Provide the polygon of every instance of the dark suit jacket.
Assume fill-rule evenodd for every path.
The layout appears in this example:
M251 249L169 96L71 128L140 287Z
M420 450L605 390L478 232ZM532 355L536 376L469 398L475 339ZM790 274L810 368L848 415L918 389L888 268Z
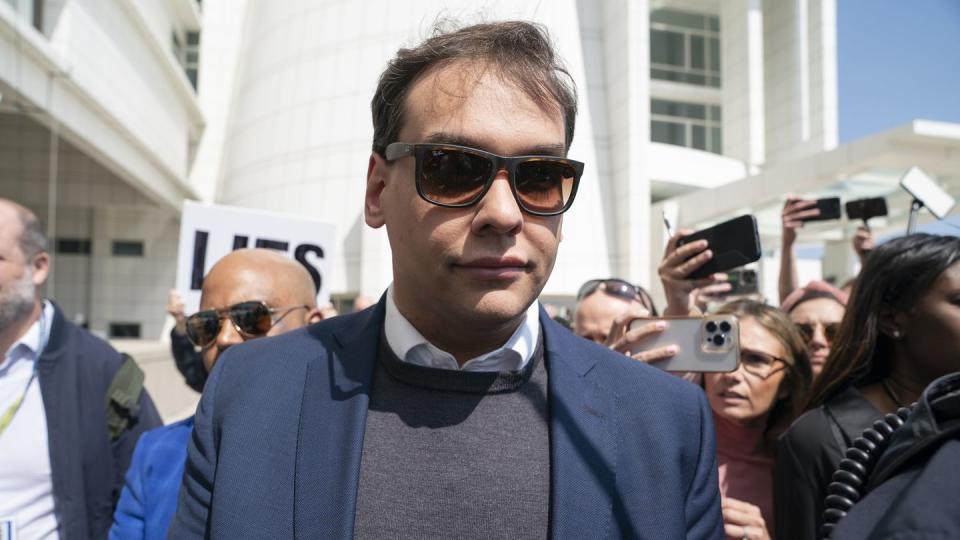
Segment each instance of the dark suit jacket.
M124 477L140 433L163 424L146 390L142 392L138 406L138 418L130 423L117 439L112 441L107 427L106 408L107 390L123 362L121 355L107 343L66 320L61 310L55 306L55 314L50 329L50 337L36 367L47 423L54 499L61 538L72 539L105 538L112 521L113 511L123 485Z
M251 341L229 350L216 364L198 408L178 507L168 538L351 538L353 530L359 471L368 401L384 318L384 300L376 306L356 314L338 317L278 337ZM556 538L722 538L714 435L709 407L700 388L577 337L540 313L548 372L551 440L551 535Z

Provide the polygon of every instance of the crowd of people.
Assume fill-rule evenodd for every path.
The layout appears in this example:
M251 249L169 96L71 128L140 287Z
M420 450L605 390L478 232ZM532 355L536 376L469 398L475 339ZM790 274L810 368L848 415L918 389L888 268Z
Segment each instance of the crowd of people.
M732 298L725 274L689 277L714 256L707 241L678 242L693 231L681 230L668 241L658 273L667 301L659 310L644 287L616 278L590 280L580 288L569 329L552 320L537 300L557 258L563 214L572 205L584 164L565 157L574 133L577 102L574 88L542 28L525 22L498 22L440 32L391 58L372 98L374 138L366 183L364 218L371 228L385 227L391 245L394 281L379 300L342 316L316 304L313 280L298 262L266 249L239 249L215 263L203 280L199 311L188 315L176 293L170 296L171 351L186 384L203 393L195 416L163 427L143 383L143 374L132 360L68 321L53 301L40 297L50 262L43 230L32 211L12 201L0 200L0 408L0 526L22 538L246 538L581 537L787 539L819 539L829 484L848 447L876 419L921 399L927 385L960 369L960 238L915 234L875 245L869 229L860 229L853 244L864 265L856 280L840 289L823 282L798 285L793 243L804 219L817 213L810 200L788 196L783 211L783 263L775 305L756 295ZM739 322L739 360L733 372L669 373L654 366L685 351L677 344L651 343L678 317L701 317L707 309Z

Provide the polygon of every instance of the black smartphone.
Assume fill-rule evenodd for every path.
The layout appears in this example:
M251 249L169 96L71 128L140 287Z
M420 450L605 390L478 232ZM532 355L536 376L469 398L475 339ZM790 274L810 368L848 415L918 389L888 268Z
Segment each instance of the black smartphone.
M713 258L691 273L687 278L694 279L703 278L718 272L724 272L757 261L761 256L761 248L756 218L752 215L747 214L680 238L678 242L678 247L699 240L704 239L708 241L709 248L713 253Z
M816 200L816 208L820 210L819 215L806 218L802 221L822 221L837 220L841 218L841 214L840 197L831 197Z
M757 272L753 269L744 269L740 268L728 272L728 281L731 286L731 290L725 294L728 296L737 296L755 294L759 291L759 286L757 278Z
M884 216L888 215L888 210L885 198L881 197L867 198L848 201L845 205L846 213L849 220L861 220L866 221L872 218Z

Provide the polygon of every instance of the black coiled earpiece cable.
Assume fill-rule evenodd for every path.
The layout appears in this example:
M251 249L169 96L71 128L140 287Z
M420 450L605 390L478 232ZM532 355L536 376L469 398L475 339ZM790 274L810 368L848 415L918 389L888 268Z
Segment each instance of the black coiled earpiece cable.
M861 497L878 458L888 448L893 433L902 426L915 404L905 407L901 407L894 413L888 414L874 422L872 426L865 429L860 437L856 438L846 452L837 469L833 474L826 499L821 534L824 540L829 540L835 526L852 508Z

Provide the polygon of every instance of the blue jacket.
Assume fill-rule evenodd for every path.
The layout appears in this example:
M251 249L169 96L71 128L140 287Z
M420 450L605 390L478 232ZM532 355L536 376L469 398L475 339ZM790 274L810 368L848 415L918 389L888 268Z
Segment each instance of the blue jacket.
M109 534L110 540L143 539L165 539L167 530L176 508L178 491L182 480L190 434L195 423L192 416L184 420L144 433L136 447L126 480L114 517L114 522Z
M168 538L352 538L363 438L372 377L377 358L385 311L383 298L377 306L355 314L338 317L277 337L255 340L230 348L215 366L198 407L178 508ZM577 337L541 312L548 382L551 435L551 529L554 538L723 538L712 414L702 391L694 385Z
M108 431L105 402L109 386L123 362L121 355L108 344L66 320L61 310L56 307L47 345L39 359L37 371L46 416L54 498L60 536L65 540L105 538L111 523L114 507L123 485L123 480L137 441L142 432L162 425L159 415L146 390L142 392L137 408L137 416L118 437L112 441Z

